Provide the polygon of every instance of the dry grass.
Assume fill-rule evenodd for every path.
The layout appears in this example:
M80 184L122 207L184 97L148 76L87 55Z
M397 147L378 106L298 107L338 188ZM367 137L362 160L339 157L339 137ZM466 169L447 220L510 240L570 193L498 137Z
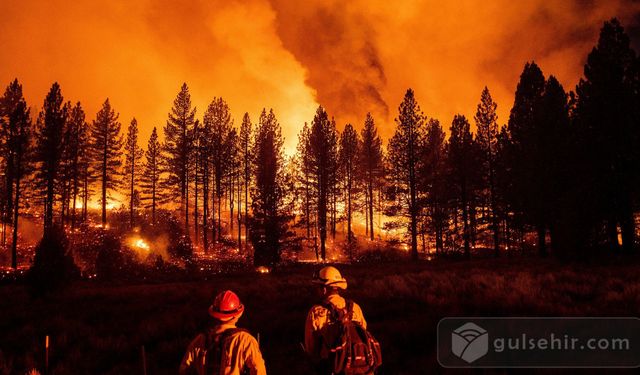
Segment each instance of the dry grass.
M248 308L240 324L260 334L262 347L270 374L308 374L310 370L300 347L307 310L317 299L309 282L314 266L289 266L268 276L245 273L229 276L214 276L208 281L161 284L114 286L80 282L62 295L44 300L32 300L21 286L0 286L0 374L24 373L25 369L35 366L42 369L44 336L48 334L52 337L51 374L142 374L140 347L145 346L150 374L174 374L188 341L209 323L206 310L213 295L222 289L232 289L238 292ZM444 371L436 363L436 324L441 317L458 315L599 316L614 315L621 316L636 315L640 304L640 274L637 259L609 260L606 265L587 264L564 265L552 260L514 258L497 260L459 261L441 261L418 264L395 263L375 266L364 264L340 267L349 279L349 295L363 306L371 330L382 343L386 374L421 374Z

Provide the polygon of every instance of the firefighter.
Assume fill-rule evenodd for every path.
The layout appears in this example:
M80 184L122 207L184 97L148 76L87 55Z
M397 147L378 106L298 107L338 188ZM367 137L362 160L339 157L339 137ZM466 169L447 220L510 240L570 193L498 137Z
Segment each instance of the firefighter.
M323 268L314 275L313 283L318 285L318 289L322 302L312 307L308 313L305 328L305 343L304 348L314 364L317 370L318 374L332 374L333 364L331 360L331 352L327 343L335 342L336 338L336 331L330 328L333 324L330 311L331 305L338 309L345 309L347 301L339 294L343 291L347 289L347 281L335 267L329 266ZM351 321L359 323L365 330L367 324L359 305L353 302Z
M208 312L214 319L214 325L205 332L198 335L189 345L181 363L179 371L180 374L215 375L239 375L243 374L260 375L266 375L265 364L257 341L248 331L236 327L237 322L243 313L244 307L239 298L234 292L228 290L218 294L215 298L213 304L209 307Z

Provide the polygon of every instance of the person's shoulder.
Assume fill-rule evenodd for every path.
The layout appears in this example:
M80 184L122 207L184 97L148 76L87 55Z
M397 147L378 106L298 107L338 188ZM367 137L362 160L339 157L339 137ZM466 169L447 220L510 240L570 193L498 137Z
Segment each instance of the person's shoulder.
M242 328L235 328L230 332L229 337L231 337L236 338L242 341L250 342L251 341L257 341L256 339L249 330Z

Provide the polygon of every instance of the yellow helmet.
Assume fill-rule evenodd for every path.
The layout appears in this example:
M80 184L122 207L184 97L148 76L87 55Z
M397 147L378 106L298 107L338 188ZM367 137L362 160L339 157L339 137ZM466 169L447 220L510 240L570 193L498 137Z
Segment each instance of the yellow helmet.
M326 286L334 286L344 290L347 289L347 280L344 278L342 276L338 269L332 266L328 266L323 268L318 272L314 276L313 283L320 284Z

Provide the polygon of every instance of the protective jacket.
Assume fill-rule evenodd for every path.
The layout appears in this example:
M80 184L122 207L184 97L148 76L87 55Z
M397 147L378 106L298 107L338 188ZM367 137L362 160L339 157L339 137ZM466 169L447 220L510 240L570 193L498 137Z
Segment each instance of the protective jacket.
M330 311L324 305L315 305L310 310L307 317L305 329L305 350L314 362L329 359L330 351L328 343L334 343L337 337L331 337L332 332L326 328L332 323ZM346 308L346 300L338 294L331 294L324 299L323 304L331 304L340 309ZM360 323L366 330L367 324L359 305L353 302L353 312L352 321Z
M207 338L205 333L199 334L189 345L181 363L179 371L181 375L191 374L204 375L239 375L243 374L242 370L247 369L249 374L254 375L266 375L266 371L265 364L256 339L248 332L240 330L228 337L229 344L222 353L222 364L220 374L206 374L206 370L205 363L207 347ZM213 334L220 334L229 329L236 329L235 324L221 324L212 328Z

